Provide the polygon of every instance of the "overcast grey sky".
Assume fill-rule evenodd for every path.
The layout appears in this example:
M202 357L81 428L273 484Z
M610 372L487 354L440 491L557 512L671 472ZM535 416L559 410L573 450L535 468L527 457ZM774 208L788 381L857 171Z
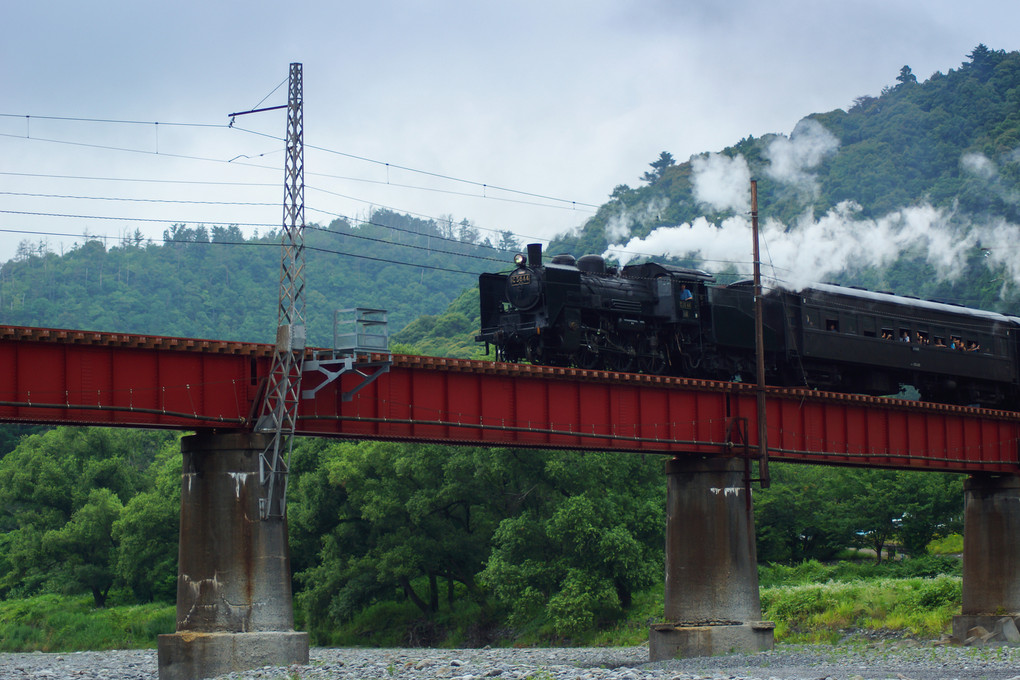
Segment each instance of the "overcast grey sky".
M157 240L169 222L272 225L282 222L282 142L286 115L281 111L237 118L237 126L260 134L225 128L228 113L253 107L286 78L290 61L304 63L305 145L379 161L375 163L310 148L305 152L307 221L326 224L336 215L365 217L374 205L434 217L467 218L483 229L510 229L528 241L579 226L619 183L635 184L664 149L680 160L735 143L747 135L788 134L804 114L849 107L857 96L879 94L907 64L921 80L959 66L978 43L1008 51L1019 49L1020 4L1013 0L945 1L864 0L680 1L652 0L407 1L177 2L8 2L0 26L0 155L0 230L0 255L0 261L12 257L19 241L45 239L58 252L85 234L116 236L139 229ZM144 121L142 125L50 120L45 117ZM453 182L396 169L402 166L478 183ZM262 105L286 103L286 84ZM500 186L561 201L493 190ZM19 231L72 234L64 239ZM174 126L169 123L208 124L221 127Z

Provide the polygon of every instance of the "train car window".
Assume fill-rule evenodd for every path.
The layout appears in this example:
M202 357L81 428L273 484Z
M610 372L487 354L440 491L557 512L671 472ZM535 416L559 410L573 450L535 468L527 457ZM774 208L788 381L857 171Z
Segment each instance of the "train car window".
M895 338L894 332L892 328L883 327L881 330L881 335L882 339L890 340L894 340Z
M944 336L935 336L933 344L936 347L945 348L947 347Z
M908 343L912 341L910 329L904 328L900 328L897 336L897 340L899 341Z
M951 335L949 345L949 349L958 350L962 351L963 347L961 336Z
M917 342L924 345L930 345L930 334L926 331L918 331L916 335L917 335Z
M839 324L838 320L832 319L826 319L825 325L826 331L830 331L839 332Z
M869 337L877 337L876 329L876 325L874 317L868 316L863 316L859 318L862 335Z

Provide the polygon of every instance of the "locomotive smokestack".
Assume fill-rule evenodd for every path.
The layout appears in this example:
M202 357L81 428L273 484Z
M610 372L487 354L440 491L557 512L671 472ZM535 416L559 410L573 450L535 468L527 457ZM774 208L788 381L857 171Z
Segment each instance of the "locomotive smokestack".
M534 244L528 244L527 246L528 264L532 267L538 267L542 266L542 246L539 242Z

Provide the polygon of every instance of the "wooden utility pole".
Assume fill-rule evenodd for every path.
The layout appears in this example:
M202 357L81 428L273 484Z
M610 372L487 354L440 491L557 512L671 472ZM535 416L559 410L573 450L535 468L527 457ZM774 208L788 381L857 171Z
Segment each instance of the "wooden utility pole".
M751 180L751 217L753 248L753 286L755 325L756 385L758 436L759 481L764 489L769 487L767 427L765 400L765 374L763 320L763 293L761 284L757 194L757 180Z

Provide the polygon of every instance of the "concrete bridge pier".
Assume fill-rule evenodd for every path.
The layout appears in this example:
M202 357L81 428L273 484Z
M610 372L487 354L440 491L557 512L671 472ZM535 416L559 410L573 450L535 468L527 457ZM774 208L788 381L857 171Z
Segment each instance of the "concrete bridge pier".
M160 680L193 680L270 665L308 664L309 647L308 634L294 631L287 524L285 519L260 520L259 501L262 490L259 480L259 456L267 442L266 436L243 433L212 434L202 433L182 439L183 461L176 633L158 636L158 670Z
M1020 644L1020 633L1016 630L1020 623L1020 477L1009 475L974 474L965 481L964 540L962 595L962 614L953 618L952 631L954 640L962 643L975 636L970 632L977 627L985 628L987 637L982 642L992 639Z
M665 566L665 623L652 624L650 632L650 661L656 661L679 657L706 656L735 652L753 653L773 649L773 623L762 621L758 582L752 506L744 484L744 465L742 459L726 458L675 458L667 462L667 512Z

